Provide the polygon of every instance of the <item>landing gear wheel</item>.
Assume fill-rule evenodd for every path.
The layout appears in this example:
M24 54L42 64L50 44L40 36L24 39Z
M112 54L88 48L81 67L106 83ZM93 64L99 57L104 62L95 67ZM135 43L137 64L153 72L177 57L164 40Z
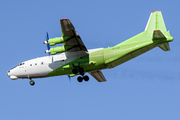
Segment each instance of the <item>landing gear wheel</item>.
M78 69L79 73L84 73L84 69L82 68L80 68Z
M83 76L84 76L84 72L83 72L81 73L79 74Z
M73 74L77 74L78 72L78 70L77 69L73 69L72 72Z
M86 81L90 80L88 79L90 78L86 75L82 78Z
M30 86L31 84L32 86L36 83L32 80L30 80L29 84L30 82Z
M83 80L84 79L80 76L77 78L78 82L82 82Z
M78 70L80 74L80 75L84 76L84 69L83 68L79 68Z

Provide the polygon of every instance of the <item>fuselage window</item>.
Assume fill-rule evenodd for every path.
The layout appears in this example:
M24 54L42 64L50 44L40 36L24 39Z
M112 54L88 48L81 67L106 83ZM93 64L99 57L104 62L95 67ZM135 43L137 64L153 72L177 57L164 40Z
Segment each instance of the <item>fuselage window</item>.
M34 64L37 65L37 63Z
M43 63L45 62L41 62L41 65L45 64Z
M32 66L32 64L29 65Z

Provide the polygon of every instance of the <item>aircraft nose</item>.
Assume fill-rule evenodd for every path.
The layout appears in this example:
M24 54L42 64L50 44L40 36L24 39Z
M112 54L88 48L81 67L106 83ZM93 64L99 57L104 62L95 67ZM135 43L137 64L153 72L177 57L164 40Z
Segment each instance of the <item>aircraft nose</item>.
M13 75L12 74L9 70L7 73L6 71L6 75L12 79L12 80L16 80L19 79L17 76Z
M9 75L10 71L8 71L7 70L6 74L9 78Z

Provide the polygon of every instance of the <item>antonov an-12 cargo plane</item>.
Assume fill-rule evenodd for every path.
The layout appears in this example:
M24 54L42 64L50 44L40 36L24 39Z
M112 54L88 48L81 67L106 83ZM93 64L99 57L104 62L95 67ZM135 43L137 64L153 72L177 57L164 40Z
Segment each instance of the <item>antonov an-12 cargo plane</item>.
M103 69L112 68L117 66L144 53L158 46L160 48L165 51L169 51L170 50L169 46L169 42L173 41L173 37L170 34L166 29L162 15L160 11L153 11L151 14L145 30L139 34L121 43L112 47L87 50L81 39L79 35L72 24L69 19L61 19L60 21L62 33L62 36L49 39L48 33L47 38L44 44L46 44L48 49L45 51L50 55L48 56L42 57L29 60L21 63L17 66L6 73L12 80L23 79L30 79L30 84L33 85L36 83L31 79L36 78L50 77L54 76L67 75L70 77L78 76L77 80L80 82L89 80L89 76L85 75L87 72L95 78L98 82L102 82L107 81L101 71ZM53 46L57 44L64 44L59 47L50 48L50 46Z

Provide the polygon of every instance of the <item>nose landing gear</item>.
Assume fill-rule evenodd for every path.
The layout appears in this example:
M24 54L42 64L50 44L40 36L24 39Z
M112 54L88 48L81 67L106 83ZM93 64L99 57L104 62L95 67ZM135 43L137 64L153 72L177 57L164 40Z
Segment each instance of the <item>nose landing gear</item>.
M34 81L30 79L29 84L30 82L31 87L32 86L36 83Z

